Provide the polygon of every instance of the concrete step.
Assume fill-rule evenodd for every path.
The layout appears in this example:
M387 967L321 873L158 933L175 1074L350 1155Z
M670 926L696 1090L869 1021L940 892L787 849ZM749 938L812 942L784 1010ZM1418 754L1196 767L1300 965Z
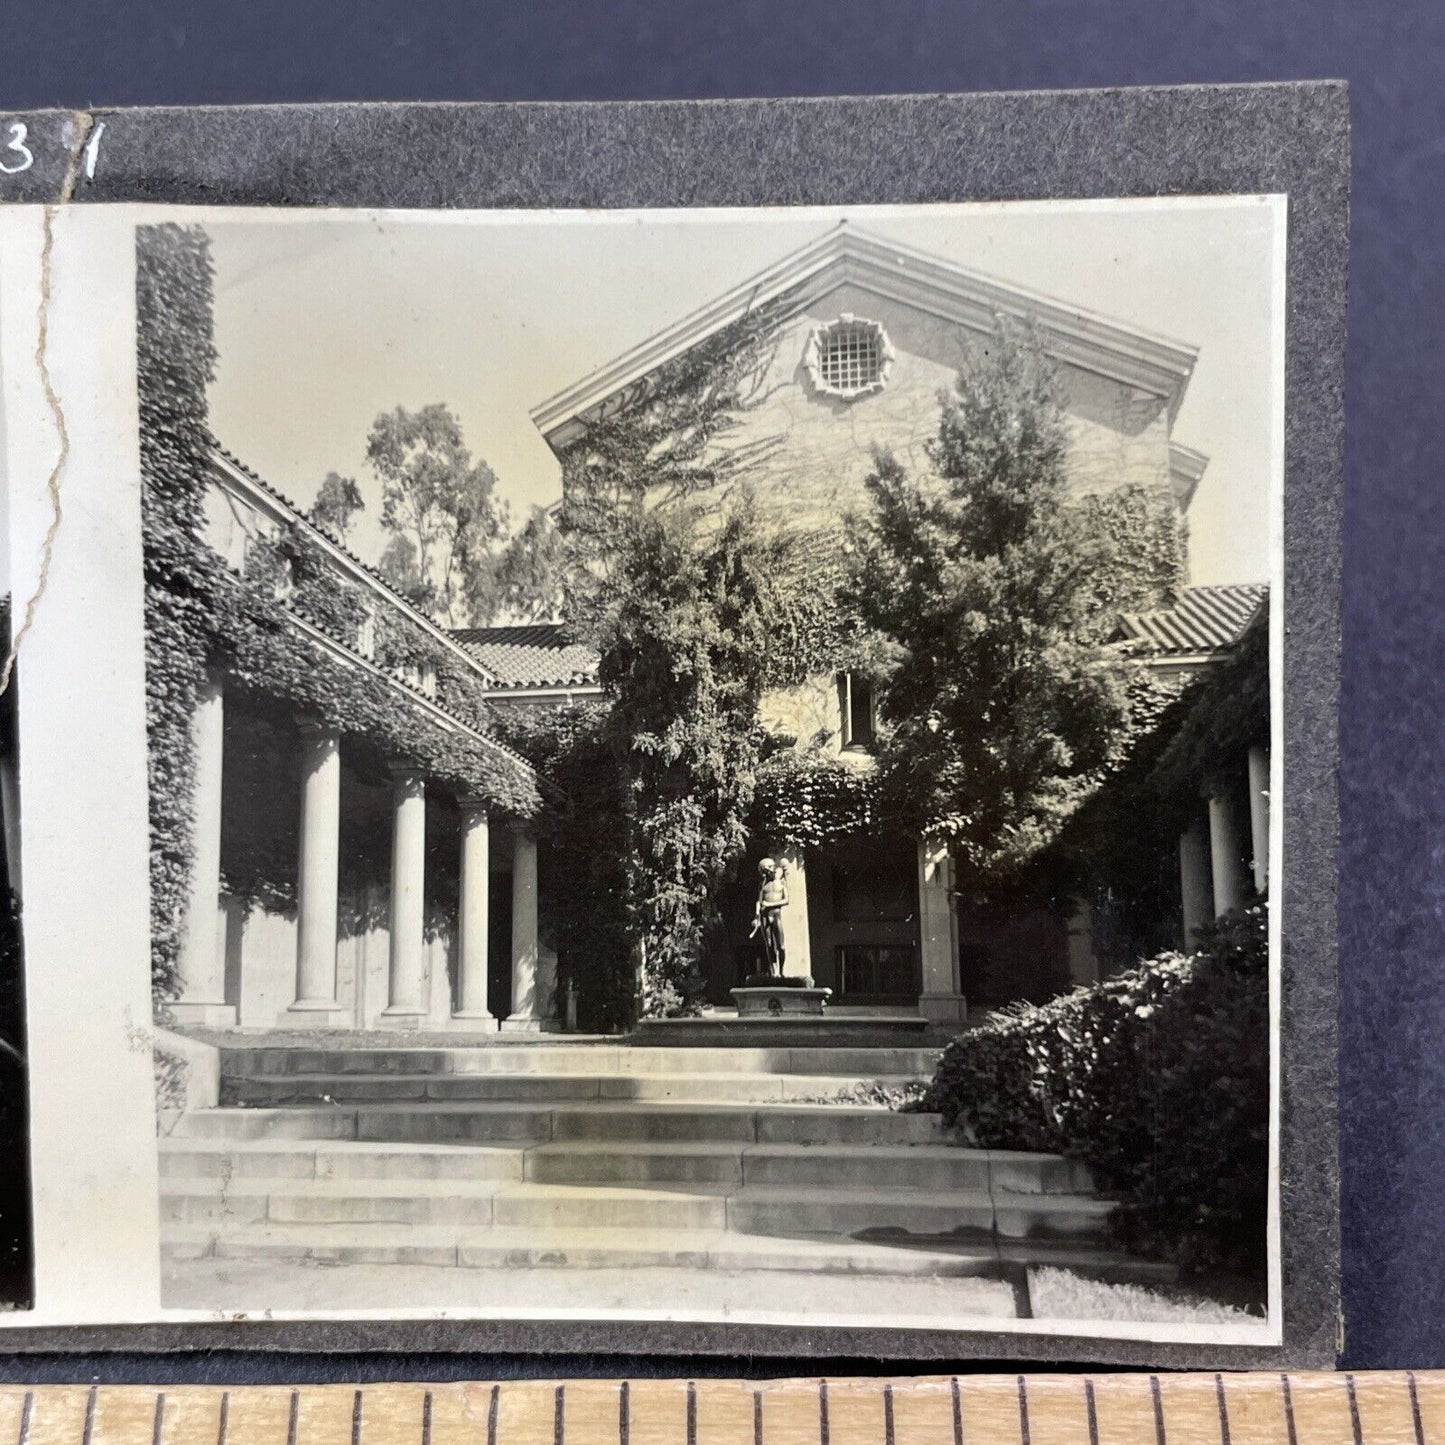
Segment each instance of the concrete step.
M487 1269L550 1269L681 1268L705 1270L865 1274L905 1277L969 1277L993 1274L998 1267L1001 1252L989 1245L963 1244L927 1249L830 1239L788 1239L786 1243L714 1230L549 1229L545 1231L515 1228L463 1229L396 1225L242 1224L220 1236L205 1224L172 1224L165 1226L162 1254L170 1261L209 1257L358 1264L410 1264ZM1096 1251L1075 1250L1076 1259L1113 1263L1120 1257Z
M974 1188L1031 1194L1091 1192L1093 1182L1086 1166L1054 1156L970 1150L951 1145L792 1145L697 1141L606 1143L574 1141L526 1145L376 1143L367 1141L217 1140L172 1137L159 1142L162 1178L284 1179L493 1180L528 1178L539 1182L625 1184L669 1183L811 1185L826 1187L865 1187L885 1178L892 1189L948 1190Z
M882 1107L847 1104L682 1104L657 1101L578 1103L562 1106L522 1101L424 1101L307 1107L210 1109L187 1113L176 1123L172 1138L249 1139L356 1139L387 1142L643 1141L903 1145L945 1142L938 1115L897 1113Z
M654 1074L790 1074L930 1078L940 1052L936 1047L826 1047L788 1048L716 1047L676 1048L580 1043L514 1043L448 1048L373 1046L297 1046L227 1047L222 1050L222 1071L225 1078L288 1073L307 1075L347 1073L422 1075L445 1074L580 1074L612 1077Z
M779 1236L850 1236L863 1231L904 1231L914 1235L1063 1239L1092 1242L1102 1239L1114 1205L1083 1195L1011 1194L970 1188L936 1192L887 1188L750 1185L690 1182L685 1187L631 1186L502 1180L240 1179L193 1177L168 1179L162 1194L162 1219L177 1223L299 1223L497 1226L536 1229L727 1230L737 1234Z
M933 1194L881 1188L828 1189L781 1186L750 1186L728 1196L727 1228L738 1233L772 1235L853 1234L867 1230L889 1230L931 1236L989 1237L993 1233L1010 1240L1061 1239L1084 1242L1102 1241L1115 1204L1088 1196L1062 1195L990 1194L983 1190L958 1190Z
M614 1075L493 1073L489 1074L297 1073L283 1072L226 1077L222 1100L230 1105L261 1106L286 1104L466 1100L550 1102L619 1100L736 1102L740 1103L826 1100L848 1096L851 1091L878 1085L900 1089L916 1081L910 1076L888 1075L873 1077L821 1074L705 1073Z
M158 1141L161 1179L198 1178L249 1179L478 1180L522 1179L525 1149L516 1145L448 1144L269 1138L255 1139L220 1139L174 1136Z
M534 1146L525 1152L525 1177L532 1180L571 1183L645 1183L660 1182L866 1188L886 1181L889 1190L947 1191L965 1189L1032 1194L1090 1193L1093 1181L1086 1166L1054 1156L975 1151L948 1145L828 1145L630 1142L624 1149L610 1143L565 1142Z

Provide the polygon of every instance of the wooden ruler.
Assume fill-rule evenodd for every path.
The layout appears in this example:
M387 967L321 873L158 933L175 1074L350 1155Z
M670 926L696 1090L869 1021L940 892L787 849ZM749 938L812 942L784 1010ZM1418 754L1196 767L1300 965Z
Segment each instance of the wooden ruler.
M584 1445L1437 1445L1445 1445L1445 1372L1433 1373L988 1376L747 1382L660 1380L279 1387L0 1387L0 1445Z

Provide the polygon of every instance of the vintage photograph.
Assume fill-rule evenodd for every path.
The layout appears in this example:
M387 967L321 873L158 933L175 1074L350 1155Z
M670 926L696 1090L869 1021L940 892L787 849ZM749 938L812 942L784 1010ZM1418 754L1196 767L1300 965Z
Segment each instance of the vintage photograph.
M710 1319L762 1311L803 1324L865 1318L974 1329L1051 1320L1062 1334L1147 1323L1161 1336L1267 1322L1274 1228L1271 896L1278 817L1272 614L1280 578L1282 208L1270 197L739 212L167 215L133 231L162 1303L169 1310L323 1314L635 1312Z

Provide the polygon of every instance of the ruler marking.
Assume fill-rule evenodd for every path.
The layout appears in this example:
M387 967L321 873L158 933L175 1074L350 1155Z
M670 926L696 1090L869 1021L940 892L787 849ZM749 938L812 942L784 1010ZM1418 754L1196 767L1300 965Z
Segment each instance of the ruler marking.
M1361 1422L1355 1384L1354 1374L1347 1374L1345 1378L1347 1397L1349 1406L1352 1434L1354 1445L1363 1445Z
M1268 1425L1265 1438L1273 1438L1281 1445L1300 1445L1311 1438L1312 1396L1292 1397L1296 1377L1282 1372L1270 1375L1232 1377L1228 1388L1221 1373L1214 1373L1214 1400L1218 1423L1218 1445L1244 1445ZM1436 1380L1430 1373L1417 1377L1415 1371L1401 1371L1385 1378L1390 1384L1381 1399L1392 1399L1396 1413L1406 1400L1389 1393L1403 1385L1403 1395L1409 1402L1409 1426L1395 1415L1407 1445L1428 1445L1429 1432L1423 1419L1423 1407ZM152 1391L152 1417L147 1445L174 1445L193 1432L185 1422L191 1418L188 1392L172 1389ZM912 1399L906 1392L902 1397L903 1421L896 1417L900 1407L899 1389L910 1390L908 1382L879 1380L873 1390L874 1408L881 1393L881 1427L876 1445L910 1445ZM1377 1397L1370 1393L1378 1376L1366 1374L1366 1393L1361 1397L1357 1374L1344 1374L1344 1392L1350 1418L1350 1435L1339 1432L1347 1445L1370 1445L1380 1423L1364 1429L1364 1411ZM12 1438L12 1445L39 1445L52 1428L43 1421L36 1423L39 1407L49 1397L45 1389L26 1389L11 1393L12 1407L19 1403L17 1433ZM1099 1445L1103 1442L1103 1424L1100 1417L1100 1385L1103 1380L1105 1404L1111 1401L1110 1382L1102 1377L1086 1376L1082 1378L1082 1399L1072 1396L1084 1409L1085 1443ZM1045 1434L1033 1442L1033 1414L1030 1402L1030 1376L1015 1376L1019 1419L1019 1445L1050 1445L1053 1430L1050 1404L1041 1393L1039 1398L1045 1407ZM97 1418L101 1392L93 1383L86 1392L80 1445L103 1445L119 1424L112 1409L103 1423ZM1174 1387L1159 1376L1149 1376L1149 1394L1156 1439L1149 1445L1170 1445L1165 1396ZM831 1380L814 1378L818 1401L818 1445L848 1445L842 1438L832 1442L832 1417ZM419 1445L436 1445L438 1395L433 1388L424 1390L420 1404ZM686 1423L685 1445L699 1445L701 1430L699 1423L699 1383L695 1380L685 1380ZM631 1445L631 1397L629 1380L617 1381L617 1445ZM956 1376L949 1378L949 1403L952 1422L951 1445L965 1445L961 1379ZM210 1397L217 1409L214 1445L230 1445L230 1390L215 1390ZM553 1383L553 1424L551 1445L570 1445L566 1438L566 1384ZM351 1410L350 1445L366 1445L366 1391L355 1388ZM286 1445L301 1445L302 1388L289 1391L288 1422L286 1426ZM492 1384L488 1401L486 1445L499 1445L500 1411L500 1384ZM753 1433L752 1445L764 1445L764 1389L751 1386ZM138 1420L130 1406L124 1412L131 1423L123 1431L131 1445L144 1430L144 1394L133 1404L141 1406ZM1143 1393L1134 1395L1146 1441L1148 1428L1143 1411ZM839 1428L850 1436L853 1431L851 1411L846 1409ZM379 1423L372 1419L371 1438L380 1445ZM747 1393L737 1392L736 1406L746 1410ZM1262 1402L1273 1395L1281 1415L1273 1415L1273 1409ZM167 1416L173 1401L181 1412L173 1420ZM1188 1395L1179 1391L1181 1407L1189 1406ZM1306 1409L1306 1427L1299 1423L1299 1409ZM73 1406L81 1405L78 1390L70 1396ZM1260 1420L1253 1420L1256 1399L1261 1409ZM997 1401L1007 1414L1007 1394ZM1341 1398L1329 1391L1337 1410ZM746 1415L736 1421L746 1431ZM1206 1393L1199 1402L1208 1410ZM545 1393L538 1403L545 1409ZM1306 1379L1305 1385L1312 1388L1314 1381ZM708 1381L702 1381L702 1389L709 1389ZM1243 1415L1234 1416L1237 1409L1244 1409ZM1007 1393L1007 1379L1000 1382ZM844 1404L854 1397L850 1390ZM442 1390L441 1400L447 1399L447 1392ZM410 1407L416 1408L415 1393ZM1242 1432L1235 1442L1234 1431ZM577 1439L577 1429L572 1429L572 1436Z

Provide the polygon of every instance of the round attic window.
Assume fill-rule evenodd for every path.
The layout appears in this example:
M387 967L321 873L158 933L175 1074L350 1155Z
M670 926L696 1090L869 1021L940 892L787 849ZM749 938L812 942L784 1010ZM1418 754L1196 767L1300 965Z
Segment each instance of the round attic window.
M850 400L881 390L886 384L894 357L894 350L880 323L844 314L834 321L815 329L809 339L804 359L814 387L821 393Z

